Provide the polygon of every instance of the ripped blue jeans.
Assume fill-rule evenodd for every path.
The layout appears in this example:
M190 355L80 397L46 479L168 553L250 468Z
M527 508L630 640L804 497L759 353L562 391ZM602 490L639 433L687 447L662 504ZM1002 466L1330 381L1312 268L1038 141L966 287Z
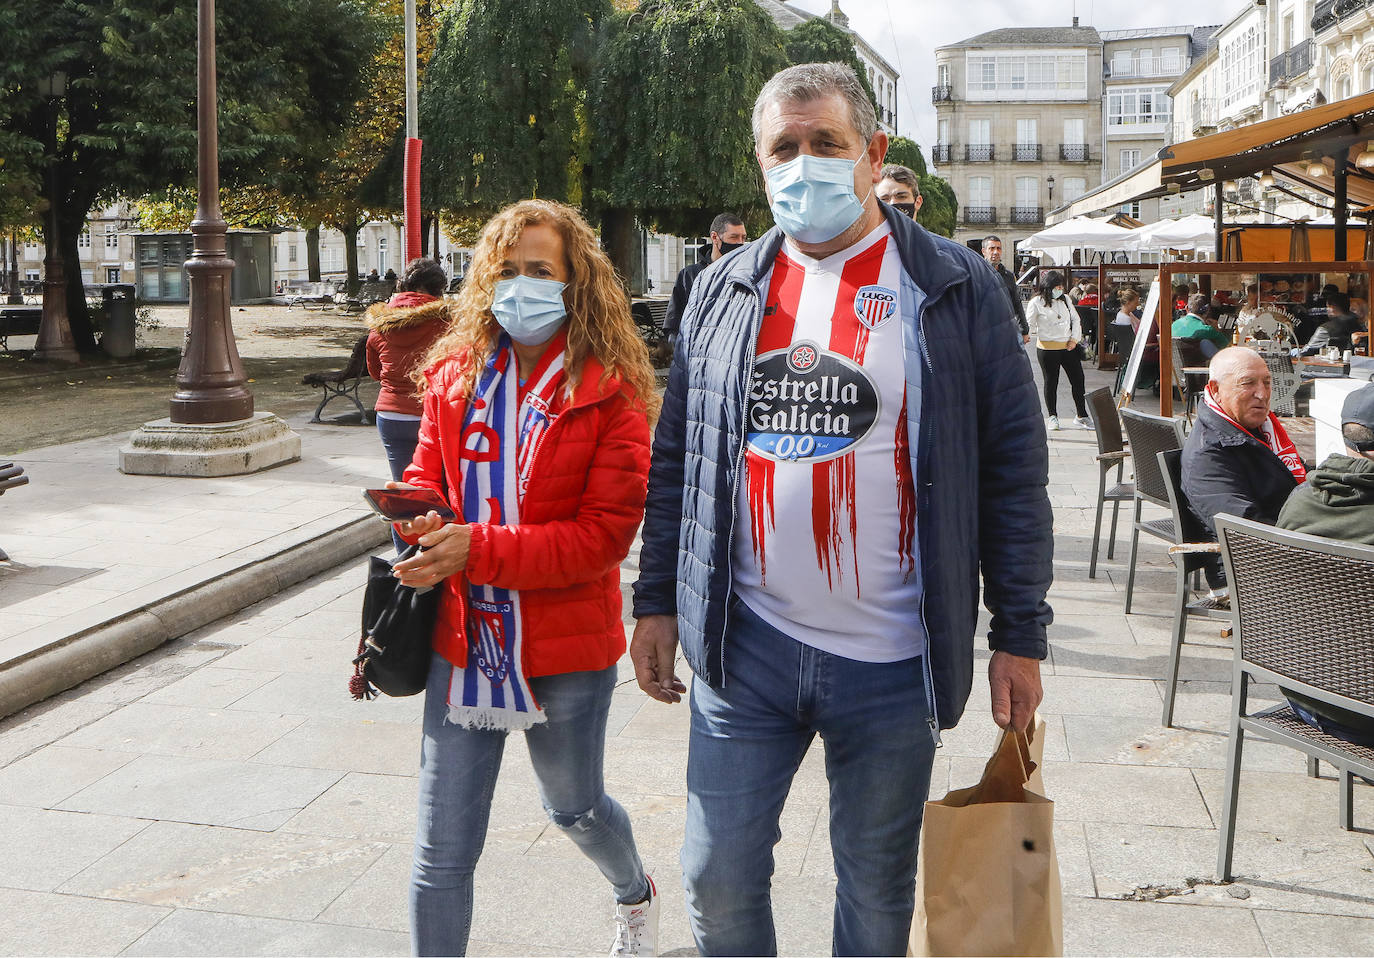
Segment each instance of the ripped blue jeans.
M419 811L410 894L411 947L415 955L462 955L466 952L473 910L473 875L484 841L507 732L469 730L445 723L451 666L437 654L433 658L426 691L419 787ZM616 678L616 666L604 670L533 678L529 683L548 720L524 733L543 805L551 819L600 870L612 886L617 902L632 903L646 899L649 887L625 810L605 793L602 775L606 722Z

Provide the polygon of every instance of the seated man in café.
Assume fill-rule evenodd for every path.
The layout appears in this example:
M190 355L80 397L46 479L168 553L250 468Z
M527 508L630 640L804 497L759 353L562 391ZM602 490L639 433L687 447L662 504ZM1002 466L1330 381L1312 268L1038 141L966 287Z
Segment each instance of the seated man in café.
M1351 349L1356 342L1364 340L1365 326L1351 311L1349 297L1343 293L1334 291L1327 294L1325 299L1328 318L1318 328L1301 351L1301 355L1307 356L1316 354L1331 346L1342 350Z
M1172 323L1171 333L1174 338L1189 338L1203 341L1207 344L1202 346L1203 354L1209 358L1230 345L1230 337L1216 326L1210 319L1212 308L1206 295L1199 293L1189 295L1187 312Z
M1374 382L1351 392L1345 399L1342 409L1342 433L1345 445L1345 452L1330 454L1289 497L1276 522L1280 528L1351 542L1374 545ZM1301 719L1335 737L1369 747L1374 747L1374 719L1314 700L1285 689L1290 704Z
M1246 347L1229 347L1215 354L1209 366L1209 379L1194 427L1184 445L1181 464L1181 486L1191 509L1214 541L1216 514L1224 513L1273 524L1294 488L1306 480L1306 467L1277 416L1270 411L1272 377L1262 357ZM1228 605L1225 575L1219 555L1212 556L1204 570L1210 590L1209 598L1217 608Z

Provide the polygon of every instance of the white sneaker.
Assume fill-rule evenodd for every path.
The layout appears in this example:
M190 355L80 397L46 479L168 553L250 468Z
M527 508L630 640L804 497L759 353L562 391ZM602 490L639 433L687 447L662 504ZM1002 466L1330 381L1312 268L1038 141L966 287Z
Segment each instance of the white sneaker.
M615 908L616 935L609 956L653 956L657 954L657 939L659 919L659 896L652 876L646 876L649 887L649 897L647 901L635 904L617 904Z
M1085 416L1075 417L1074 423L1080 427L1086 429L1093 429L1094 427L1090 418Z
M1049 416L1047 420L1047 428L1051 431L1056 431L1060 429L1060 424L1057 416Z

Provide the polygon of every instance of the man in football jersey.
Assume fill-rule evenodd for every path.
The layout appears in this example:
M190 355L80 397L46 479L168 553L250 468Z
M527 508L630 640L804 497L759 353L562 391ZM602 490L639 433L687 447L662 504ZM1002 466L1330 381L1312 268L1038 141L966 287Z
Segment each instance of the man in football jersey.
M674 670L679 645L693 671L683 872L692 931L701 955L777 953L769 888L780 815L794 775L815 735L824 742L830 791L830 835L837 879L833 942L835 954L905 955L912 913L917 844L939 730L956 725L971 691L979 580L991 616L989 668L993 720L1003 728L1026 729L1041 698L1039 663L1045 656L1052 546L1047 447L1035 388L1010 304L997 276L969 248L932 235L875 196L887 143L857 76L844 64L805 64L781 71L760 92L753 115L755 149L777 227L694 284L655 439L634 613L638 620L630 652L638 682L650 697L673 704L687 691Z

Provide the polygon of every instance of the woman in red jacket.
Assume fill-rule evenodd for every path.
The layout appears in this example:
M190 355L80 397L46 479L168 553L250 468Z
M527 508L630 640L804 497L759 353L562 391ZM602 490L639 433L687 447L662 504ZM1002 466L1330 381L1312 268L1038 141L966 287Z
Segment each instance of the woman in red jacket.
M415 258L407 266L398 291L386 303L373 306L365 316L370 330L367 342L367 366L370 377L382 384L375 406L376 425L389 463L392 479L399 480L412 459L417 442L422 409L413 378L418 366L449 323L448 305L442 298L447 281L441 266L432 258ZM405 547L402 539L393 532L393 537L398 553Z
M419 443L405 482L440 492L460 518L446 525L435 512L399 527L426 550L394 567L404 585L442 588L424 715L419 818L411 888L411 942L417 954L464 954L470 929L474 870L482 845L506 734L524 729L543 804L552 820L594 862L615 889L617 933L613 954L653 954L657 928L657 894L638 857L627 813L603 791L602 770L606 722L619 660L625 649L619 571L642 517L649 464L650 424L659 406L647 350L637 334L626 295L589 227L570 206L531 199L504 209L483 230L449 331L435 344L423 374L426 387Z

